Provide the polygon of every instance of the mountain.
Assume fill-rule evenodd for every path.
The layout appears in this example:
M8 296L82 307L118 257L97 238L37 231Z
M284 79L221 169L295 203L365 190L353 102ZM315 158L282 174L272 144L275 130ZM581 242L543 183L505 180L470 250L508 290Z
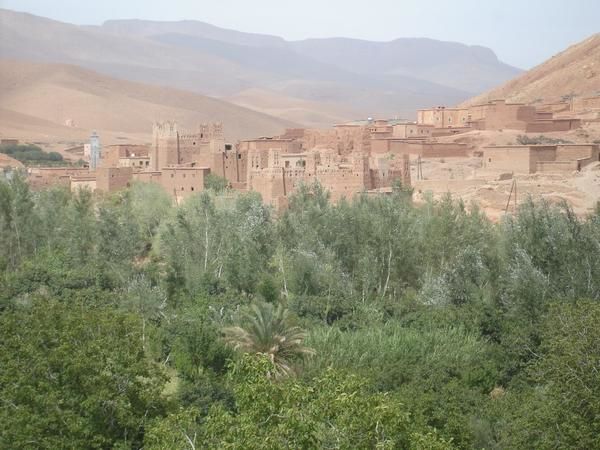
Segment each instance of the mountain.
M579 43L572 46L543 63L508 82L498 87L473 98L463 104L473 104L485 102L492 99L505 98L510 101L531 103L536 102L554 102L571 95L582 96L600 94L600 32Z
M62 64L32 63L13 60L0 60L0 134L9 137L18 137L28 140L35 139L43 141L70 140L86 139L92 129L111 140L127 140L150 142L153 120L175 119L183 128L195 129L199 123L211 121L222 121L226 138L231 141L263 135L279 134L287 127L299 126L297 124L270 116L217 99L186 91L122 80L110 77L76 66Z
M503 80L509 79L520 73L519 69L500 62L492 50L479 46L472 46L451 42L445 42L422 38L405 38L387 42L374 42L343 38L331 38L327 39L312 39L291 43L292 47L301 54L310 55L319 61L332 63L337 67L365 74L377 73L390 77L402 75L424 80L441 85L468 92L480 92Z
M330 119L373 116L414 117L416 109L434 104L454 104L514 76L519 70L499 62L491 50L481 47L423 39L400 39L390 42L372 42L344 39L329 39L289 42L279 37L228 30L198 21L164 22L136 20L109 21L100 26L78 26L7 10L0 10L0 55L5 58L76 64L118 78L173 87L234 101L257 110L279 111L280 117L314 125L331 125ZM265 99L256 96L264 93Z

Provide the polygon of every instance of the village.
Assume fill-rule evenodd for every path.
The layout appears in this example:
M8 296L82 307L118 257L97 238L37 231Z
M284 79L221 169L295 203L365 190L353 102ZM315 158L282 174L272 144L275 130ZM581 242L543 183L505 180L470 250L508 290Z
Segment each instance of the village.
M232 190L258 192L266 203L278 210L285 209L290 195L303 183L319 182L334 202L361 193L376 195L389 194L396 183L414 189L416 200L429 194L442 195L448 192L481 202L493 218L517 203L516 184L519 177L521 198L541 187L540 176L573 178L600 159L600 144L582 130L597 130L600 125L600 96L577 98L558 103L531 105L495 100L467 107L435 107L417 111L417 121L372 119L338 124L329 129L293 128L277 136L261 137L229 143L221 122L199 124L196 130L182 130L175 121L155 122L152 127L152 142L146 145L112 144L102 146L100 138L94 131L88 142L73 152L85 162L84 167L31 167L27 169L27 178L32 188L36 190L56 185L101 192L111 192L129 187L133 182L147 182L160 184L178 204L205 188L205 180L209 174L224 178ZM582 213L594 208L593 199L573 206ZM570 136L575 134L577 141L544 136ZM516 142L505 140L517 133ZM538 134L542 139L525 137ZM478 135L488 137L477 142Z
M2 0L0 7L0 419L0 449L244 449L535 450L600 449L600 1L567 2L558 0L475 2L392 0L370 4L348 1L257 2Z

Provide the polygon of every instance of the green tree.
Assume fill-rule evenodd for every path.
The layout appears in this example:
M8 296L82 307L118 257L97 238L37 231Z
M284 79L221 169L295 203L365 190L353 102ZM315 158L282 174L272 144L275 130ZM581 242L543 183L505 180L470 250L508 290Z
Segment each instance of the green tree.
M147 359L140 347L141 333L139 322L129 316L105 308L88 308L79 302L71 304L52 300L34 300L31 306L17 307L0 315L0 396L2 403L0 410L0 448L104 448L123 447L140 448L143 439L144 429L149 420L163 413L161 393L165 378L159 367Z
M341 449L362 448L401 449L451 449L451 444L436 436L434 430L414 424L401 403L392 396L370 392L367 382L359 377L343 375L332 370L307 383L292 379L276 382L264 376L276 369L268 357L257 358L246 354L230 372L235 394L237 412L230 412L219 405L212 409L199 430L199 440L205 448L249 448L262 449L285 448L309 449L314 448L337 448Z
M34 200L26 180L18 173L8 182L0 180L0 245L3 249L0 253L0 270L14 270L21 262L35 251L38 244L36 228L38 222L34 209Z
M577 301L572 303L558 303L552 306L542 327L542 339L538 356L528 369L528 380L533 386L527 390L517 385L504 402L502 416L510 418L502 430L500 444L505 448L569 449L582 450L600 447L600 330L598 326L600 319L600 304L596 301Z
M259 303L251 306L250 311L242 315L241 326L229 327L224 329L225 340L235 349L247 353L255 353L267 355L274 365L276 376L291 375L294 371L294 363L311 355L315 352L302 344L307 334L301 328L291 325L288 310L280 304L276 306L269 303Z
M209 190L211 190L216 193L220 193L226 190L229 184L227 179L211 173L209 173L204 180L204 187Z

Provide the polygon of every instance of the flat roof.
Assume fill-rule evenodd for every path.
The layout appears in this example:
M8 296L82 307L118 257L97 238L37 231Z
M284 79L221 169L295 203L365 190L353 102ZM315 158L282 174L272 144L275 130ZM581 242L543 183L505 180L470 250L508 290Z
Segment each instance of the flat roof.
M533 144L529 145L504 145L486 146L482 147L487 149L506 148L510 148L519 149L517 148L530 149L530 148L539 149L553 147L555 147L559 145L572 145L570 144ZM586 145L593 145L591 144L583 144Z
M249 139L243 140L239 142L270 142L275 141L288 142L295 141L295 139L291 138L270 137L258 137L260 138Z
M162 171L169 170L178 170L193 171L206 170L210 170L210 168L208 167L196 166L194 167L165 167L161 169Z

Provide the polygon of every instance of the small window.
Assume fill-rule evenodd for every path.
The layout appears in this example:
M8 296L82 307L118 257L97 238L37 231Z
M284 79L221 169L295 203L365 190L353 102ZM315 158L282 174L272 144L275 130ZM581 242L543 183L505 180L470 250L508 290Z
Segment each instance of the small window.
M194 191L194 187L191 187L191 191Z
M240 159L242 158L242 155L240 154L237 155L239 160Z
M196 142L193 142L194 147L196 144Z
M184 191L184 187L182 185L181 190L182 191Z
M491 162L491 158L488 158L488 162Z

